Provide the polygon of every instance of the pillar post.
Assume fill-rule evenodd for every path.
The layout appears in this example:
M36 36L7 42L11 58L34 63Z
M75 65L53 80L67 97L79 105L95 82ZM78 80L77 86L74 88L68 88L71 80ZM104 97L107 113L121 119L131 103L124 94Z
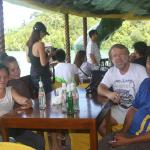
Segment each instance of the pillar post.
M3 0L0 0L0 52L4 52L5 50L5 45L4 32L4 23L3 10Z
M70 42L69 29L69 18L68 14L64 14L65 20L65 33L66 47L66 60L69 64L71 62L70 59Z
M83 17L83 40L84 48L86 51L87 41L87 18L85 17Z

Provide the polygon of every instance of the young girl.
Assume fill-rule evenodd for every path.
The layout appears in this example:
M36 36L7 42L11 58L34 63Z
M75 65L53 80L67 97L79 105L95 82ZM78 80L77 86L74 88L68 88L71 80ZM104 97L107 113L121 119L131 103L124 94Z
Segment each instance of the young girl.
M16 59L12 56L8 56L4 59L3 64L8 68L9 72L9 80L8 84L9 86L13 86L19 94L28 98L32 98L35 96L33 95L35 90L30 88L31 86L33 87L32 83L30 82L30 77L27 78L29 78L26 82L26 79L25 81L21 78L20 77L20 72L21 74L20 68ZM37 93L36 94L37 96Z
M21 109L27 109L31 107L32 107L32 101L29 99L25 97L24 97L17 93L15 89L10 86L7 87L7 85L9 78L9 72L7 67L1 64L0 65L0 116L1 116L9 112L13 109L14 103L14 101L20 105ZM38 150L44 150L44 141L42 137L41 136L34 133L30 131L22 129L10 129L9 134L11 136L17 141L21 143L25 144L34 148Z
M17 61L15 57L11 56L7 56L3 61L3 63L7 68L8 66L9 74L9 80L19 79L20 78L20 74L21 74L20 68Z

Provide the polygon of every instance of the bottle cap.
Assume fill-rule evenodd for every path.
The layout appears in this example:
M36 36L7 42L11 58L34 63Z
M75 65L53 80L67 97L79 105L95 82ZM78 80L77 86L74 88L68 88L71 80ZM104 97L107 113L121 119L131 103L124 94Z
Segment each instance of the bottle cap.
M42 87L43 85L42 81L40 79L39 83L39 87Z

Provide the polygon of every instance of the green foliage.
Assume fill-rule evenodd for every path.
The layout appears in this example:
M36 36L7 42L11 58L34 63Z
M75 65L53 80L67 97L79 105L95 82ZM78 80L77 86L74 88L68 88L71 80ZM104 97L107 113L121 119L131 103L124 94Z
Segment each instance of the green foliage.
M31 18L33 18L30 23L26 24L24 23L20 28L7 31L5 36L6 48L8 50L16 50L20 51L25 49L26 45L26 43L32 31L32 28L35 22L38 21L42 21L47 27L47 29L50 34L50 36L46 36L43 40L46 44L50 44L54 46L54 47L61 48L65 49L65 32L64 19L64 15L59 13L49 12L51 13L47 13L43 12L45 13L35 13L31 15ZM69 15L70 33L70 44L72 49L73 47L73 45L75 41L79 36L83 34L82 18L80 17ZM88 28L89 28L96 24L98 20L97 19L89 18L88 21Z
M150 21L124 21L122 27L121 27L112 35L111 36L107 41L103 42L102 47L104 49L109 49L110 47L111 46L116 43L121 43L125 45L130 49L132 49L132 46L134 42L141 41L145 41L149 46L150 42Z
M47 44L50 44L54 46L54 47L61 48L65 49L65 31L64 20L64 16L65 15L54 12L48 12L50 13L43 12L45 13L35 13L31 15L31 20L28 24L24 22L20 28L8 30L5 35L6 49L9 50L16 50L21 51L25 49L26 47L26 43L32 31L33 24L37 21L42 21L47 27L48 31L50 34L50 36L46 36L43 41ZM108 40L104 41L101 46L101 49L109 49L113 44L117 43L121 43L125 45L129 48L131 49L134 42L141 40L147 42L150 46L150 37L149 39L150 33L150 21L124 21L122 27L119 28L114 34L110 36ZM83 34L83 21L81 17L80 17L69 15L70 33L70 39L71 49L73 49L73 46L77 38ZM88 29L89 29L100 22L100 18L89 18L87 19L88 25Z

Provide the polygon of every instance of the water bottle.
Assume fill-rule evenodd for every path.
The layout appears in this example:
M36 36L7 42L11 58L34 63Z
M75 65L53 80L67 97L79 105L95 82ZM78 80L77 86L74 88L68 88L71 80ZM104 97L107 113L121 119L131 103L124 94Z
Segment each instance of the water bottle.
M79 96L78 91L75 85L75 83L71 83L71 88L73 100L74 107L74 111L77 112L79 111Z
M42 111L43 110L46 108L46 99L45 92L43 86L43 84L40 77L39 86L38 96L39 102L39 107Z
M70 114L74 114L74 106L73 99L72 95L71 86L69 83L67 86L67 97L66 101L67 107L67 113Z
M64 83L62 83L62 98L61 96L62 104L62 112L67 112L66 100L67 96L67 91L66 84Z
M40 109L40 118L46 118L46 110L44 109Z

